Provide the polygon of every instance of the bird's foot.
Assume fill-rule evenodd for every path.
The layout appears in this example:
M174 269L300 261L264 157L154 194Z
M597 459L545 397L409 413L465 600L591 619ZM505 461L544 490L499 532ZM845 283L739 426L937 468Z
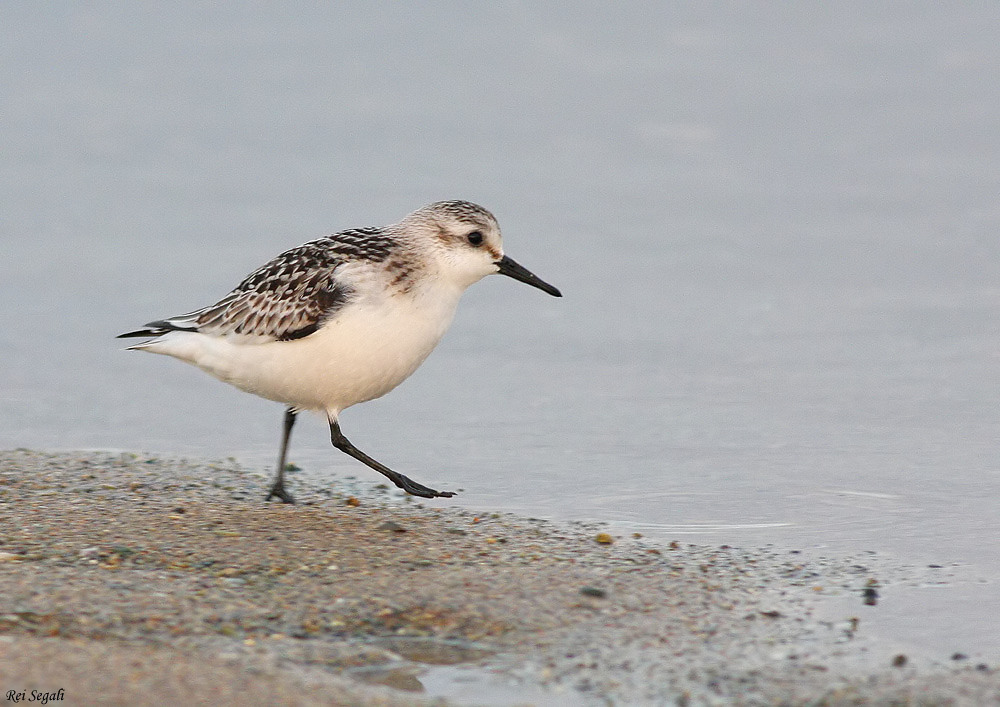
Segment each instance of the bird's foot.
M269 501L273 498L277 498L282 502L288 504L295 504L296 502L294 498L285 489L283 484L279 483L274 483L265 499L265 503Z
M449 498L454 496L456 492L446 491L438 491L422 485L410 479L404 475L398 473L398 478L392 479L397 486L409 494L425 498L439 498L437 497Z

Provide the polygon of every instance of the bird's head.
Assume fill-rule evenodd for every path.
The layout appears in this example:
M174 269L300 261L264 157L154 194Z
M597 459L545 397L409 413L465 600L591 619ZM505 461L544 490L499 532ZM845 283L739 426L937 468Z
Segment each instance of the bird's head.
M504 254L500 229L496 219L488 210L471 202L455 200L437 202L424 207L408 215L399 225L406 233L419 233L420 237L429 241L439 261L441 273L463 289L490 274L499 273L533 286L553 296L561 297L559 290L545 282Z

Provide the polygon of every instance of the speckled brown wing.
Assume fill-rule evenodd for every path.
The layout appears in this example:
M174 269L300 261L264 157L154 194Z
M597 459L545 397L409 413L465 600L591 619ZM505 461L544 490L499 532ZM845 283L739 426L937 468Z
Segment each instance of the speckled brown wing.
M274 340L293 340L312 334L330 316L348 301L351 290L336 281L335 272L344 261L327 248L310 243L282 254L249 275L231 292L216 304L200 311L194 322L199 332L217 336L235 334Z
M214 336L238 335L272 341L286 341L302 338L313 333L330 317L351 301L353 289L337 279L337 269L349 260L363 260L379 262L387 258L396 244L378 228L346 231L310 242L282 253L246 277L237 287L215 304L187 314L148 323L145 328L124 334L119 337L157 336L172 331L194 331Z

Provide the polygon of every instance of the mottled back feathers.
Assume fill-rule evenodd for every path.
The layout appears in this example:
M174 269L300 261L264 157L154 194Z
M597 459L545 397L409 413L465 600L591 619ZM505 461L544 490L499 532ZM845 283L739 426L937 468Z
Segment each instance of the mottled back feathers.
M292 340L308 336L351 300L354 291L337 277L337 270L347 261L367 261L375 263L383 261L399 246L382 228L363 228L345 231L315 240L284 252L250 274L235 288L215 304L190 313L148 323L144 329L123 334L119 337L157 336L172 331L195 331L216 336L241 335L268 340Z

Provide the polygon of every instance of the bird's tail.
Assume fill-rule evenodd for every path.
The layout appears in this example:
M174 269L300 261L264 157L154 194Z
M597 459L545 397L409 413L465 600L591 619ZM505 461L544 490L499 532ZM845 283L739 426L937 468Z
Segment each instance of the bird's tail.
M197 316L199 312L163 320L158 320L145 324L143 328L120 334L115 338L158 337L173 331L181 331L194 332L198 331Z

